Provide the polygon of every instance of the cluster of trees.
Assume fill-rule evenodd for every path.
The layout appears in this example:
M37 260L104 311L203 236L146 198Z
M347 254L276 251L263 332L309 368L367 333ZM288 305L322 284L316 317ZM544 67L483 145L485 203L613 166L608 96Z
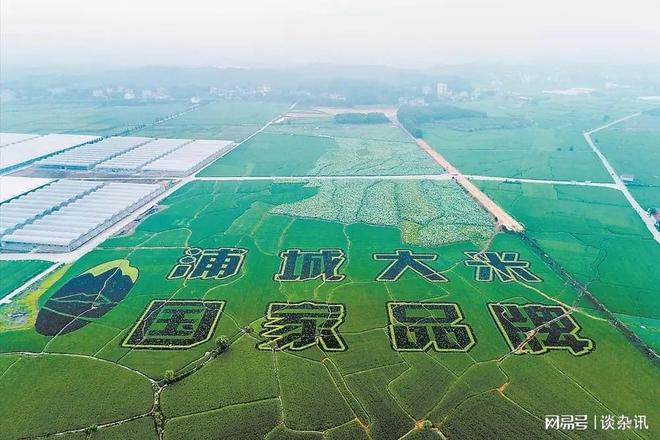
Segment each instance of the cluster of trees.
M400 108L397 113L397 117L400 123L415 137L421 138L423 134L420 125L426 123L444 120L464 118L485 118L487 113L462 108L442 103L438 103L426 106L404 106Z
M221 335L215 339L215 347L209 353L211 357L216 357L230 348L231 342L229 338L225 335ZM170 384L174 383L187 376L191 371L186 372L188 373L177 374L173 369L167 369L164 374L163 379L165 383Z
M390 121L385 114L380 112L371 112L369 113L343 113L334 115L334 120L336 123L347 124L373 124L386 123Z

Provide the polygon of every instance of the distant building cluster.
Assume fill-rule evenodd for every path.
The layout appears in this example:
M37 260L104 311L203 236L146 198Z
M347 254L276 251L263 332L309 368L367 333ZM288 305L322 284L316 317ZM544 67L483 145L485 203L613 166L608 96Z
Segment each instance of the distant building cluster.
M169 99L170 97L166 90L161 87L154 89L146 89L135 91L134 89L120 86L116 87L97 88L92 91L92 97L96 99L102 99L107 100L114 99L133 100L137 99L146 100L162 100Z
M486 94L494 94L494 91L482 92L481 88L469 88L469 90L454 90L449 83L443 82L438 82L432 86L428 85L421 87L421 95L410 95L400 97L398 101L399 105L420 106L426 105L431 101L437 100L444 101L448 100L455 101L465 101L479 99Z
M247 98L266 97L272 93L272 88L268 85L261 85L254 87L232 87L228 88L210 87L209 90L209 95L225 99Z

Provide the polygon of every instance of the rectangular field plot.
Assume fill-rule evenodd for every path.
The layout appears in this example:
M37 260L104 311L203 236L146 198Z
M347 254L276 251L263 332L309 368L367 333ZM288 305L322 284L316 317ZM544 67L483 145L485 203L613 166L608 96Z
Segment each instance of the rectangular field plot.
M629 183L630 190L641 205L646 209L660 206L660 116L653 116L645 114L593 134L592 137L619 175L627 174L633 176L634 180Z
M0 273L2 277L2 281L0 284L0 303L2 303L2 299L11 293L16 289L52 265L52 262L37 260L30 260L10 261L0 260Z
M368 125L335 123L331 117L315 118L284 119L246 142L205 170L201 176L283 176L412 175L442 174L443 170L424 153L397 127L391 124L380 124Z
M490 241L464 232L472 227L495 229L450 182L372 180L369 187L329 181L334 187L305 182L279 183L264 181L201 181L189 183L163 201L163 209L145 219L133 232L106 240L101 246L51 277L34 310L26 306L24 323L0 332L0 351L46 353L26 360L0 353L0 392L12 388L11 399L0 399L0 412L12 416L9 428L15 438L45 434L44 421L30 411L47 411L57 422L50 433L91 425L90 415L100 410L106 421L143 416L151 406L153 390L147 379L174 381L159 393L164 438L290 438L315 431L314 437L397 439L415 430L416 421L429 419L436 428L457 438L504 438L520 431L533 438L544 438L544 414L644 414L657 421L660 411L652 405L658 368L571 288L518 235L498 233ZM69 391L64 405L60 386L44 386L61 370ZM463 210L459 219L440 209L445 204ZM424 226L436 223L430 241L422 240ZM640 437L657 438L658 426L651 425ZM24 402L34 396L39 389L36 409ZM90 402L89 389L104 391ZM414 206L397 206L406 198L415 200ZM540 327L529 341L527 331Z
M656 208L660 207L660 186L629 186L629 190L633 196L637 201L643 209L647 210L651 208Z
M582 133L603 124L604 113L602 108L592 108L593 103L577 100L565 102L558 100L532 100L524 101L512 97L466 103L466 107L486 112L489 117L456 119L429 124L425 124L420 127L425 140L463 173L468 174L507 177L604 182L611 181L599 160L584 141Z
M119 133L127 129L134 128L142 124L148 124L159 118L184 110L190 106L189 102L141 103L126 105L96 104L74 104L70 103L54 104L12 103L3 103L0 113L0 131L7 132L36 133L40 134L55 133L75 133L105 136Z
M258 130L269 121L287 109L292 103L233 101L225 102L212 102L182 116L155 126L148 127L140 131L141 135L156 137L167 137L205 139L226 139L236 141L240 141Z
M527 234L585 286L614 313L656 320L660 317L660 299L657 294L657 287L660 282L660 273L653 267L660 256L660 249L620 192L604 188L554 186L553 192L534 190L547 185L494 183L478 182L479 186L492 198L526 226ZM647 342L657 344L657 337Z

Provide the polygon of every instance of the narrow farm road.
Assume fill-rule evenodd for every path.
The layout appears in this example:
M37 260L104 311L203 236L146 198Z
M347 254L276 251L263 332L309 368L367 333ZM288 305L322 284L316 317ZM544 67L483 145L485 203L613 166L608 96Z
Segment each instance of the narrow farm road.
M644 223L656 242L660 243L660 232L656 228L653 220L644 209L643 209L632 195L614 168L600 150L592 138L591 135L597 132L637 116L641 115L641 113L635 113L584 133L584 137L586 142L599 158L614 181L616 186L624 195L632 207L638 214Z

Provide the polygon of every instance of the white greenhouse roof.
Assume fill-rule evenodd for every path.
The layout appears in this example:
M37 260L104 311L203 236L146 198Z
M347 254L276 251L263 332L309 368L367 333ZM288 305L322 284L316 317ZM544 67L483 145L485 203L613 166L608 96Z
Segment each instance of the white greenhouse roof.
M233 143L232 141L218 140L195 140L194 142L187 144L180 148L145 166L144 171L183 173L190 171L210 157L219 153L224 150L228 149Z
M96 166L96 170L136 170L153 161L192 141L188 139L164 139L156 139L137 148L128 151L113 158L103 162Z
M52 182L52 179L23 177L4 176L0 176L0 203L5 201Z
M143 137L110 137L97 142L78 147L53 156L39 162L37 166L44 167L57 167L68 168L89 169L102 162L151 141L151 138Z
M0 149L0 171L17 167L31 162L39 158L97 139L99 137L84 135L58 134L49 134L44 136L40 136L17 143L4 146Z
M81 181L63 181L65 186L73 183L74 186L80 184L95 185L91 190L62 202L62 197L53 197L50 209L46 209L42 206L35 209L38 214L28 211L26 215L31 215L30 219L12 228L5 228L6 233L1 238L2 247L12 249L47 249L70 250L79 246L134 211L163 190L163 186L156 184L122 183L108 183ZM16 213L18 220L24 213L22 207L15 208Z
M0 132L0 147L4 147L4 146L24 141L30 139L35 138L41 136L37 134L17 133L4 133Z

